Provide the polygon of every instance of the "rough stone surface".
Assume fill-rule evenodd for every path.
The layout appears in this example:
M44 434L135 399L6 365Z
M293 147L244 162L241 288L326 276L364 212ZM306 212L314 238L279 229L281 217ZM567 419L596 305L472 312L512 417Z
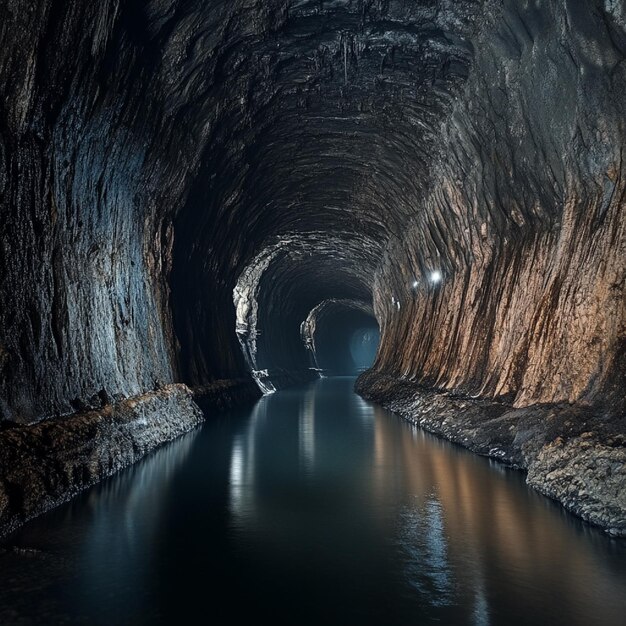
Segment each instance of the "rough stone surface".
M428 431L442 436L469 449L527 472L527 483L545 495L559 502L568 510L612 535L626 537L626 416L619 421L598 413L593 409L566 405L536 405L520 409L506 403L470 397L443 390L428 389L409 381L402 381L369 371L361 375L355 388L364 398L375 401Z
M589 431L568 441L558 437L542 447L537 456L529 463L527 482L543 494L560 502L569 510L583 518L602 527L610 534L626 537L626 438L622 433L608 438L599 437L597 432Z
M487 24L476 37L472 73L441 130L439 149L433 161L431 183L415 219L401 236L390 241L376 279L373 298L383 337L376 370L437 387L493 398L504 397L521 407L536 403L575 402L601 404L620 414L626 407L626 183L623 147L626 143L626 38L623 7L565 1L521 3L511 0L486 17Z
M335 298L372 304L381 329L381 345L374 368L377 374L513 406L534 416L529 425L506 436L520 439L546 427L538 404L573 404L583 413L587 406L622 431L626 397L626 198L626 4L605 0L266 0L66 0L4 0L0 12L0 424L34 424L101 407L177 381L208 390L219 380L254 379L267 390L311 377L309 355L300 337L301 324L318 304ZM490 419L491 435L473 427L477 449L507 432ZM556 478L545 491L565 489ZM548 449L542 467L551 467Z
M27 426L13 426L0 431L0 535L11 531L24 522L64 502L82 490L138 460L156 447L177 437L201 423L203 419L202 413L193 401L190 390L183 385L171 385L158 390L144 394L95 411L89 411Z

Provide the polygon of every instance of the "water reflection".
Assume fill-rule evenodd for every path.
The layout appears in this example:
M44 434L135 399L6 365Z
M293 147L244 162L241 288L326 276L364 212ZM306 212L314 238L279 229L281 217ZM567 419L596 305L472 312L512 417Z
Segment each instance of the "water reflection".
M69 503L30 523L7 541L8 551L0 556L0 624L115 623L122 613L126 623L156 620L158 611L135 600L148 592L152 575L152 547L160 541L160 519L169 505L173 476L189 456L200 430L195 430L160 448L142 461L82 494ZM28 559L13 551L16 547L30 551ZM132 584L128 584L127 574L131 573Z
M315 447L315 406L316 388L311 386L303 395L299 418L299 445L301 466L307 473L313 470Z
M11 539L15 545L42 549L30 560L11 552L0 556L0 623L86 623L90 624L232 622L319 624L622 624L626 608L626 546L588 528L524 486L523 476L434 438L352 394L352 379L324 379L304 389L284 391L262 399L253 409L210 421L200 430L176 442L70 504L28 525Z
M310 532L310 525L332 511L335 536L333 549L343 550L336 545L343 533L366 533L376 545L385 537L393 548L405 600L419 605L422 614L458 615L459 607L464 607L467 623L481 624L524 621L578 624L622 623L622 611L626 610L624 547L582 524L524 486L522 475L447 444L346 392L337 378L317 383L304 392L286 392L261 400L242 436L246 443L233 445L231 464L246 467L247 489L257 496L254 504L234 521L238 529L264 543L272 533L308 541L323 550L322 538ZM303 513L285 518L286 504L279 493L265 494L263 474L268 470L265 460L254 463L254 443L265 447L267 438L274 440L281 487L288 498L294 497L287 484L298 472L306 474L312 483L297 496L299 507L308 508L298 500L342 486L343 505L333 501L331 496L314 500L319 507L306 520ZM297 434L298 447L288 450L288 433L291 426ZM271 416L259 436L257 415L262 412ZM241 484L231 479L231 498L240 493ZM291 410L295 413L290 423L280 418ZM259 513L269 523L259 525ZM242 448L248 452L241 461ZM289 401L298 396L298 405Z
M388 497L396 485L398 475L405 482L398 491L404 491L410 502L400 516L399 538L405 562L407 579L418 589L422 590L424 577L432 579L433 598L450 604L456 601L450 596L474 598L474 623L488 623L491 603L496 615L503 621L508 613L514 623L523 616L542 622L549 618L560 624L621 623L626 606L626 576L624 544L607 538L579 522L542 497L525 488L521 474L479 458L439 440L408 424L396 425L383 410L374 407L376 438L376 462L381 468L396 465L396 472L380 471L376 497Z
M440 503L433 497L426 502L423 509L407 506L400 514L398 534L398 540L407 583L421 596L422 600L435 606L445 606L452 603L453 577L447 558L447 544L444 528Z

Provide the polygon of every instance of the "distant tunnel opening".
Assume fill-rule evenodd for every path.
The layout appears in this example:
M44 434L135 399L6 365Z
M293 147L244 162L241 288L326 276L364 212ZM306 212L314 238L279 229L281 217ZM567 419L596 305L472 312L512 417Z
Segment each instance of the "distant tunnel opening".
M360 301L326 300L313 309L302 326L302 338L310 354L312 365L323 375L355 375L371 367L376 356L380 337L379 327L370 305Z
M353 374L362 370L378 343L378 326L373 312L371 288L368 283L371 267L368 257L363 257L362 252L371 248L368 237L349 238L348 233L307 232L278 237L267 245L252 259L241 273L232 294L236 315L235 329L248 370L261 390L265 393L316 378L321 368ZM319 336L323 366L319 366L315 353L315 342ZM336 250L342 250L342 256L338 257Z
M372 319L375 324L364 327L361 327L352 332L350 339L350 354L354 365L357 372L361 372L371 367L375 359L380 339L380 333L377 323Z

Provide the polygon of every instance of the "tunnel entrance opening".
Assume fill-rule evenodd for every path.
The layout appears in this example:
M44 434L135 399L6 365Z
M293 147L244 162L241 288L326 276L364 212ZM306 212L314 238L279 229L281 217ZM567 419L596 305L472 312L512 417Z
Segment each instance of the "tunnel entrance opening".
M377 352L380 335L378 324L369 303L360 301L344 300L325 300L312 310L302 326L302 338L309 351L312 365L324 376L355 375L371 367Z
M372 240L344 232L324 232L283 234L266 244L240 274L232 293L236 317L235 329L248 370L262 392L267 393L317 378L320 370L315 357L315 330L320 330L323 361L327 352L323 346L336 344L344 346L342 354L329 357L333 370L354 374L369 364L368 355L376 350L378 335L372 304L370 257L362 255L373 247ZM331 326L337 326L337 336L324 340L324 335ZM354 358L350 351L351 340L353 344Z
M352 332L350 339L350 352L355 370L359 373L370 368L374 361L377 351L380 338L380 333L377 323L374 326L362 327Z
M316 362L321 374L327 376L355 375L364 371L372 365L377 351L379 340L379 330L375 319L360 312L346 311L335 315L323 325L316 333Z

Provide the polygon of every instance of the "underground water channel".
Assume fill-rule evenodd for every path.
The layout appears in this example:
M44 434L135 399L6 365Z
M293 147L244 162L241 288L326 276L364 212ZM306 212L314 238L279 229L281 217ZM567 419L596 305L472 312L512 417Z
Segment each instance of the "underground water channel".
M354 394L352 377L334 377L264 396L254 406L215 418L60 507L26 524L3 541L0 574L0 623L78 623L101 624L181 623L402 624L518 624L621 625L626 611L626 546L581 522L526 486L523 474L438 439Z

